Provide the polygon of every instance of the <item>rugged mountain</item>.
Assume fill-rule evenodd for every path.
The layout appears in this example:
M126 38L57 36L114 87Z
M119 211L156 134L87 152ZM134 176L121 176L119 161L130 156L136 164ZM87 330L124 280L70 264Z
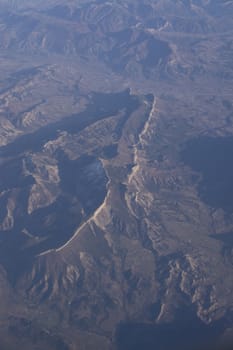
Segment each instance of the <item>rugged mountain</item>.
M1 1L0 6L0 203L0 272L1 348L48 349L70 350L85 349L180 349L198 346L204 342L216 342L231 336L233 329L233 260L232 249L233 211L232 189L233 103L232 99L233 77L232 55L233 1L159 1L50 1Z

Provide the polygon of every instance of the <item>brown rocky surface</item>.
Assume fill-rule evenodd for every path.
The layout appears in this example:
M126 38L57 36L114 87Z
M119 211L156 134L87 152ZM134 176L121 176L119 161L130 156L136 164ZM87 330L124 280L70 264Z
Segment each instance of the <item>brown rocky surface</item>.
M232 118L232 59L233 2L229 1L74 1L21 2L1 0L0 31L0 204L0 242L1 348L78 350L112 349L125 350L146 348L171 349L189 345L188 338L212 340L230 332L233 327L232 231L233 227L232 166L233 127ZM190 333L190 322L195 325Z

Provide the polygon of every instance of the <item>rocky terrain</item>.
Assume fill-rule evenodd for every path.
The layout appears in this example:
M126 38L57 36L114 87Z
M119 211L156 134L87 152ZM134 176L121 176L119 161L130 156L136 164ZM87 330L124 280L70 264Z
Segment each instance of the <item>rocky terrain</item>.
M233 110L232 90L233 86L233 1L198 0L56 1L0 0L0 280L0 349L98 350L187 349L231 339L233 331L233 190L232 184Z

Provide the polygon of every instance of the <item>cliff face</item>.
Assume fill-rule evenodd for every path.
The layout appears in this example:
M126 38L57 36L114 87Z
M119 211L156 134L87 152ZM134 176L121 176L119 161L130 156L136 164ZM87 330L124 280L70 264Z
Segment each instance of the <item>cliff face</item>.
M0 272L1 348L16 349L16 344L25 349L128 349L164 349L189 347L190 338L195 339L194 346L232 332L232 231L233 227L232 164L233 125L232 120L232 1L130 1L60 1L34 2L0 1L0 77Z

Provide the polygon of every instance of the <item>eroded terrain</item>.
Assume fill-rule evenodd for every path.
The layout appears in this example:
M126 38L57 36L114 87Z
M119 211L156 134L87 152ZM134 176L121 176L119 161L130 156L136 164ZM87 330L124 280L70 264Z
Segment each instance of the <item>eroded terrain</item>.
M190 348L190 338L196 339L192 346L230 336L233 331L233 261L232 238L233 226L232 175L233 105L232 97L233 81L232 1L73 1L65 2L57 1L13 2L0 0L0 37L0 274L1 348L9 348L69 350L151 349Z

